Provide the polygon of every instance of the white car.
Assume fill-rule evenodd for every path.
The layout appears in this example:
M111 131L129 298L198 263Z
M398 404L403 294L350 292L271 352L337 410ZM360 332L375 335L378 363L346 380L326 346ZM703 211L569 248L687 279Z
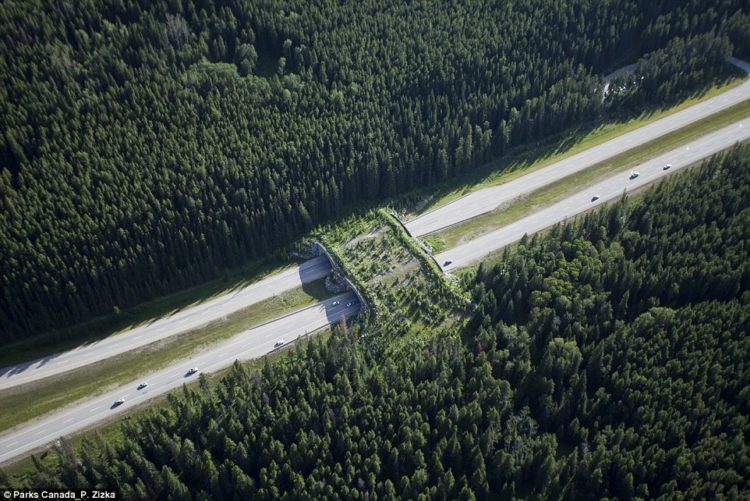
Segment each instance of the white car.
M137 389L140 390L145 388L149 385L148 384L147 382L142 382L138 385Z
M336 306L340 305L340 302L338 301L334 301L333 303L332 301L332 306Z
M640 172L638 171L631 171L630 175L630 179L634 179L637 178L640 174Z
M591 200L592 202L597 201L600 197L600 195L596 194L594 195L593 196Z
M672 166L672 164L666 164L663 168L663 170L669 170Z
M277 348L285 344L285 341L283 340L279 340L274 344L274 348Z
M186 375L192 375L198 372L200 370L196 367L195 367L188 370Z
M115 401L113 407L116 407L121 405L125 403L125 399L123 396Z

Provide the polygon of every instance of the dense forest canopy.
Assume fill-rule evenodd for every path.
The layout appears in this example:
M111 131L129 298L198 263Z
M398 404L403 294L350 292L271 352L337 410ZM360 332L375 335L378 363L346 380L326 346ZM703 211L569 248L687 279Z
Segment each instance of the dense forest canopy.
M446 179L509 149L604 114L600 74L658 49L702 59L687 69L688 77L659 87L667 99L709 76L703 70L724 57L734 44L746 52L749 22L746 2L739 0L700 1L634 0L396 2L381 0L348 2L293 0L90 0L86 1L8 0L0 5L0 302L0 342L67 325L216 276L220 270L275 249L347 204L365 198L374 199ZM693 36L711 50L685 52ZM655 85L671 77L655 71Z
M115 445L89 440L77 453L63 444L59 466L42 466L32 478L3 480L14 485L118 487L125 497L148 499L231 499L396 498L481 499L486 497L560 499L740 499L750 494L750 336L750 147L745 146L658 186L637 203L623 201L554 230L546 236L525 239L493 265L481 267L473 283L476 312L466 331L407 345L398 357L373 357L359 340L362 330L377 328L377 323L339 332L325 344L315 339L283 361L254 374L237 364L215 389L206 384L171 399L168 407L124 424L125 442Z

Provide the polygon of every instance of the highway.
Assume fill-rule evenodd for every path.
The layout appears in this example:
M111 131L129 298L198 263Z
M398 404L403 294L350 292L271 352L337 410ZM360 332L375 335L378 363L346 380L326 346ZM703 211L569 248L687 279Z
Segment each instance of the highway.
M630 180L630 170L618 173L582 190L576 194L513 223L439 254L434 257L445 271L464 267L480 260L487 255L522 238L524 234L534 233L622 195L624 191L631 191L697 162L742 141L750 139L750 118L716 131L646 162L633 170L640 172L639 176ZM673 165L669 170L662 169L668 163ZM599 200L592 201L593 195L599 195ZM448 260L452 260L451 265L443 265Z
M430 234L494 210L521 196L529 194L538 189L664 135L677 130L750 98L750 78L745 82L721 94L598 145L504 184L475 191L448 204L425 213L405 223L406 228L415 237ZM733 58L730 62L750 74L750 64Z
M230 365L235 361L256 358L275 350L274 344L281 338L291 341L302 335L325 327L357 312L359 308L354 293L346 293L249 330L227 339L188 359L142 377L149 385L138 391L139 380L90 399L73 403L68 407L0 435L0 463L6 462L51 442L61 436L76 432L116 415L132 407L196 379L197 375L186 375L188 368L196 366L203 372L214 372ZM325 276L332 270L326 257L319 257L232 292L184 309L174 314L71 350L0 370L0 390L60 374L202 326L256 303ZM477 191L407 222L406 227L415 236L429 234L493 210L549 184L750 98L750 79L729 91L505 184ZM564 200L509 225L437 255L436 259L441 265L449 258L453 263L442 268L447 271L466 266L505 246L521 239L523 235L541 230L622 195L623 191L634 190L742 141L750 139L750 120L723 128L636 167L640 174L636 179L629 179L629 170L609 177ZM750 65L734 59L733 63L750 73ZM124 397L125 403L115 407L113 402ZM672 168L665 171L662 166L671 162ZM595 193L600 199L591 201Z
M232 292L184 309L174 314L105 338L101 340L85 344L70 350L13 366L0 369L0 390L52 376L115 356L163 339L197 328L254 304L282 293L299 287L304 284L326 276L332 269L326 257L321 256L263 279Z
M161 370L146 375L121 387L90 399L77 402L66 408L0 435L0 463L4 463L50 443L62 436L77 432L118 414L136 405L196 380L201 372L215 372L231 365L234 361L257 358L275 350L275 343L283 338L287 344L306 334L328 326L342 319L356 314L360 306L353 292L347 292L269 323L253 328L212 346L204 351ZM188 370L193 367L198 367L199 373L189 375ZM139 390L138 385L143 381L148 382L148 386ZM126 401L119 406L113 403L122 397Z

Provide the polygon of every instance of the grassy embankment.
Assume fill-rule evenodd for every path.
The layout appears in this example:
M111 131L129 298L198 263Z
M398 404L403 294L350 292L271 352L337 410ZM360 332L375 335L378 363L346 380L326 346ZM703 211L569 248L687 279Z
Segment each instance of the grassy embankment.
M501 262L506 248L502 248L490 253L481 260L470 265L456 270L452 272L459 280L463 284L474 284L476 281L476 275L481 265L486 269L490 269L495 265ZM640 187L627 193L626 198L628 206L638 205L644 198L652 184L648 184ZM622 199L618 198L606 202L600 205L594 206L583 214L593 211L602 210L607 206L618 202ZM540 237L551 231L553 226L536 233ZM669 177L677 176L686 174L689 170L683 169ZM513 247L519 245L519 241L508 246ZM656 181L657 182L662 181L663 178Z
M56 376L5 390L0 392L0 431L4 430L67 405L79 399L107 391L141 377L147 379L148 372L160 369L209 345L232 336L250 327L305 307L331 296L324 287L323 278L304 286L255 304L204 326L111 358Z
M539 142L514 148L502 157L489 162L466 174L422 191L422 202L417 204L415 215L447 204L471 192L487 187L502 184L586 150L626 133L678 112L723 93L744 82L747 77L743 75L715 85L703 92L669 108L645 112L636 117L621 121L614 121L606 119L582 125L559 135L548 138Z
M282 262L278 257L269 257L252 261L240 267L223 272L220 278L149 301L137 305L117 312L95 318L68 328L53 331L5 345L0 353L0 367L5 367L17 363L42 357L76 347L89 342L97 341L117 333L174 313L180 310L252 283L292 266L290 262Z
M132 419L138 419L168 406L167 396L181 388L160 396L132 408L117 416L94 427L66 437L70 446L75 451L83 440L100 440L113 446L127 439L122 430L122 423ZM291 344L283 348L270 353L261 359L255 359L243 363L244 366L252 370L260 370L266 362L275 363L283 359L286 353L295 346ZM31 457L27 456L4 467L5 472L19 479L28 473L35 471L34 463ZM57 463L58 454L54 447L36 455L43 464L52 465ZM208 379L210 387L216 386L231 368L227 368L212 374L201 374ZM195 379L184 385L195 391L199 391L199 380ZM316 335L316 339L324 341L331 335L332 331L328 330ZM309 338L302 343L310 342Z
M706 134L750 116L750 100L748 100L680 129L606 160L519 198L504 207L477 217L426 237L425 241L433 247L434 252L440 252L504 226L533 212L550 205L615 172L636 166L669 150L680 146Z

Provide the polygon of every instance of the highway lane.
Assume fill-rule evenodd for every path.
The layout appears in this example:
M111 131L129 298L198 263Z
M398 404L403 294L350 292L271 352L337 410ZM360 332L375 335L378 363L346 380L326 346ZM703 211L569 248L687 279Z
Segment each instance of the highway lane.
M148 374L121 387L90 399L80 401L69 407L0 435L0 463L7 462L54 441L61 436L77 432L121 413L129 408L197 379L200 372L214 372L229 366L236 360L245 360L259 357L275 350L275 343L283 338L287 344L306 334L333 324L345 317L351 317L357 313L360 306L354 293L347 292L269 323L248 330L213 346L204 351L161 370ZM197 366L199 373L187 376L187 370ZM140 390L136 389L141 381L147 381L149 386ZM118 398L125 398L125 404L112 406ZM339 304L334 306L336 300Z
M716 131L646 162L633 170L641 172L636 179L629 179L630 170L615 174L559 202L497 230L455 247L435 256L439 264L447 271L467 266L480 260L487 255L522 238L524 234L531 234L553 225L610 200L620 197L624 191L631 191L672 173L743 141L750 139L750 118ZM662 169L668 163L672 163L672 168L668 170ZM593 195L599 195L599 200L592 201ZM444 266L446 260L453 260L450 265Z
M520 196L525 195L554 182L664 135L679 129L750 98L750 78L738 86L712 98L675 113L543 168L501 185L478 190L444 206L427 212L404 224L413 236L427 235L494 210ZM750 74L750 64L731 58L731 62Z
M0 369L0 390L42 379L93 363L202 326L256 303L326 276L331 270L330 263L324 255L273 275L229 293L184 309L172 315L70 350L35 360Z

